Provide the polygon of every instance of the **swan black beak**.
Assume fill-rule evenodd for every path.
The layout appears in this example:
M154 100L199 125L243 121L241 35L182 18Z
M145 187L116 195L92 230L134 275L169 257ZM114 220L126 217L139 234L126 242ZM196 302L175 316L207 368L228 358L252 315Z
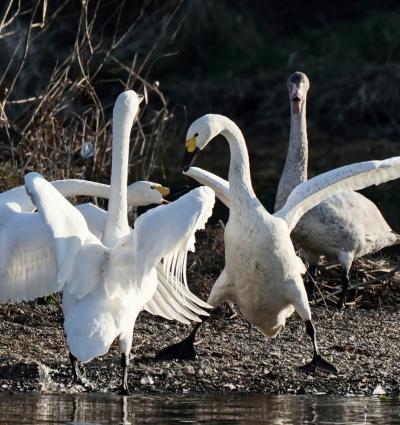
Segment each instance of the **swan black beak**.
M200 149L196 147L194 151L190 152L189 153L186 149L182 162L182 166L184 172L188 171L195 161L200 151Z

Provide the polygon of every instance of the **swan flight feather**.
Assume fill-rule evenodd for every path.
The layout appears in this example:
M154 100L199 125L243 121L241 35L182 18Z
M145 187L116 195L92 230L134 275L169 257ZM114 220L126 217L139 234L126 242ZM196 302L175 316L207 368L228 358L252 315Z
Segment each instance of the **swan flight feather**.
M194 252L195 230L204 229L207 220L211 216L215 198L213 190L204 186L193 190L176 201L165 206L158 206L139 217L136 221L134 235L136 240L135 246L139 247L136 260L138 265L136 272L140 282L153 266L154 257L159 261L163 258L163 267L171 284L177 288L178 292L182 290L182 282L187 290L186 271L187 251Z
M38 173L30 173L25 176L25 184L26 190L35 206L37 207L51 233L54 240L54 244L57 269L57 279L58 289L60 290L68 279L71 273L75 259L82 246L91 235L83 215L74 207L50 184Z
M299 185L292 191L284 205L275 215L284 219L288 223L289 231L293 229L304 214L324 200L335 194L352 190L360 190L372 185L378 185L388 181L396 179L400 177L400 157L395 157L384 160L378 161L367 161L341 167L319 175Z

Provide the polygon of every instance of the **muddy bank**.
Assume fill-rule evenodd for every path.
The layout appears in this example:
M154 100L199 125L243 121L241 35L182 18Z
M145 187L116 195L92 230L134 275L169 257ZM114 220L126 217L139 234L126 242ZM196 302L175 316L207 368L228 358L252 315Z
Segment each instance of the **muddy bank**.
M176 341L187 331L187 327L166 322L142 313L136 328L133 352L135 358L130 367L129 381L132 391L205 392L240 392L283 393L371 394L377 384L381 384L389 393L398 391L400 382L400 346L399 313L390 309L383 309L379 311L361 309L340 312L319 307L313 310L321 349L333 362L340 371L337 376L321 372L307 373L297 368L311 358L311 347L300 320L292 318L282 334L274 339L266 339L261 335L239 315L234 318L215 321L205 324L198 338L198 359L194 361L154 363L149 357L169 342ZM1 391L80 392L86 389L71 383L71 372L64 343L61 322L61 311L55 306L21 306L20 310L12 310L7 318L2 310L0 329L0 383ZM118 349L115 344L109 354L86 365L87 376L97 391L116 391L120 374ZM22 313L31 317L25 324L18 323ZM42 325L52 321L52 325Z
M195 361L155 363L152 358L159 349L172 342L177 341L188 332L189 327L141 313L135 330L129 379L130 389L135 392L254 392L274 394L290 393L295 394L323 393L330 394L370 394L379 383L389 393L397 393L400 388L400 316L396 301L395 277L379 293L375 290L363 306L339 312L333 307L315 306L313 312L321 351L335 364L339 371L338 376L321 372L305 372L297 367L311 359L312 351L302 323L296 315L291 318L281 335L274 339L265 338L238 314L233 316L229 309L225 318L205 323L198 335L198 357ZM64 341L62 325L62 311L55 299L45 304L26 303L18 305L3 305L0 309L0 391L78 392L87 390L71 382L71 370ZM191 258L189 276L196 291L205 297L223 264L222 230L216 227L199 235L198 253ZM87 376L96 391L117 391L120 373L118 347L115 343L108 354L86 365ZM380 300L372 309L371 297ZM335 270L328 271L334 279ZM326 279L322 273L319 279Z

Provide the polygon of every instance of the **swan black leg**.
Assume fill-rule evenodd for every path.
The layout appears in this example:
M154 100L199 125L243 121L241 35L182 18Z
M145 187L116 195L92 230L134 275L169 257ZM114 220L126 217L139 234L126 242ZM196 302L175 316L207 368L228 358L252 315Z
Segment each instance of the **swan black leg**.
M122 377L122 381L120 389L119 394L124 395L129 395L130 393L128 386L128 372L129 360L129 356L124 353L122 353L121 357Z
M184 339L178 343L169 346L163 349L156 354L155 359L157 361L171 360L175 359L182 360L194 360L197 354L194 346L194 342L196 334L202 322L196 324L189 336Z
M85 376L80 371L78 359L70 352L69 353L69 358L72 366L73 378L73 379L76 383L81 385L89 391L95 391L95 388Z
M310 338L312 342L313 346L313 350L314 352L312 361L306 365L301 367L306 370L318 368L329 372L337 373L337 370L333 364L332 364L322 356L320 355L317 343L314 326L311 320L305 321L306 331L307 334Z
M69 353L69 357L71 364L72 368L73 378L76 382L80 382L82 378L82 376L79 367L78 359L70 352Z
M308 271L309 277L305 283L305 287L309 301L314 301L315 299L315 281L317 269L317 265L310 265L308 269Z
M349 284L350 282L349 278L349 274L347 270L343 270L342 279L341 277L342 287L342 291L338 301L337 307L340 309L345 308L348 292Z

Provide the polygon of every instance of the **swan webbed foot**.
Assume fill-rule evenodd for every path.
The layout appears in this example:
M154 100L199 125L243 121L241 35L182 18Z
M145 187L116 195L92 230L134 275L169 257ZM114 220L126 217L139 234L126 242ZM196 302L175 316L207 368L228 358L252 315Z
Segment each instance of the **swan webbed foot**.
M322 356L319 354L314 354L314 356L310 363L305 364L307 365L300 366L300 370L301 369L305 371L313 371L316 369L323 370L327 372L336 374L339 372L338 371L334 365Z
M118 395L129 395L131 394L127 384L122 384L118 392Z
M72 374L73 372L72 380L73 384L80 385L86 389L87 391L92 392L96 391L96 389L94 385L87 379L80 369L78 360L70 351L69 356L72 367Z
M335 366L322 356L320 354L318 348L315 329L313 323L311 319L305 321L306 331L307 334L310 338L312 342L314 354L311 362L299 368L306 370L312 370L316 369L324 370L328 372L337 373Z
M196 333L202 323L195 324L195 326L189 336L184 339L178 343L169 346L163 349L157 353L155 357L155 361L178 360L195 360L197 355L196 348L195 350L194 343Z
M194 345L194 339L191 333L191 335L179 342L171 345L163 349L156 354L155 359L156 361L177 360L195 360L197 354Z
M84 376L82 375L78 377L80 378L74 380L75 383L82 386L83 387L89 392L93 392L97 391L96 387Z

